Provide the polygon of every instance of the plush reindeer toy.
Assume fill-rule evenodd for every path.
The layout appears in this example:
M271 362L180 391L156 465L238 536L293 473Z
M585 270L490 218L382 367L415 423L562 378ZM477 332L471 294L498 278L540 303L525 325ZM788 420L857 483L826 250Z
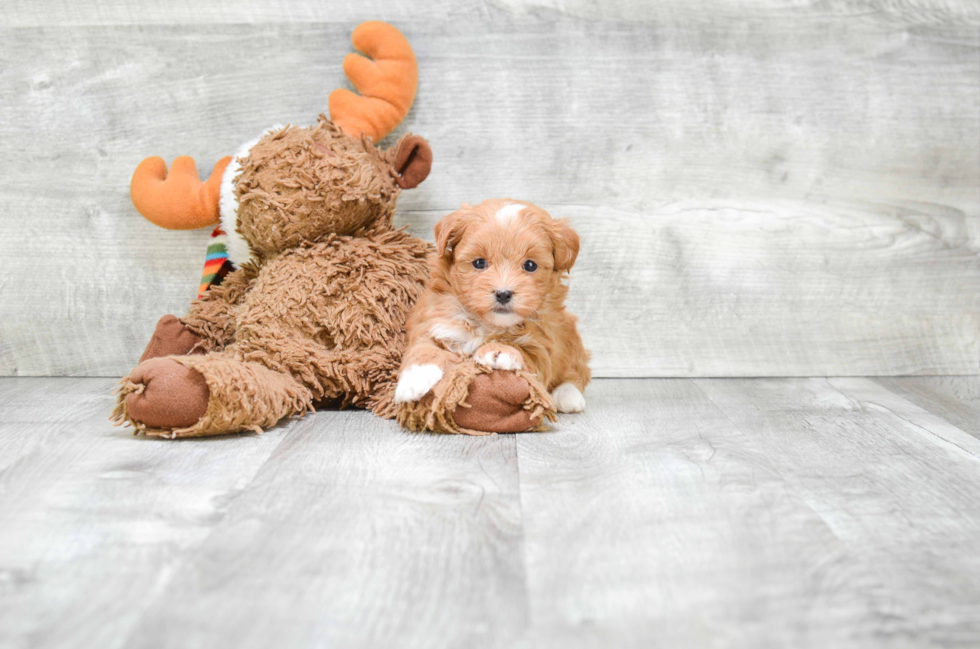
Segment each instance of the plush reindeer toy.
M178 157L168 171L162 158L147 158L136 168L130 191L137 210L155 224L175 230L219 224L228 236L228 254L236 269L192 304L186 317L163 316L137 367L121 382L113 420L132 424L138 432L171 437L203 436L248 430L259 431L288 416L301 415L320 403L365 407L384 417L394 417L393 391L405 341L405 320L424 288L430 245L391 226L399 191L419 185L429 174L433 154L424 138L408 134L390 151L373 145L397 126L414 102L418 68L410 45L397 28L371 21L356 28L352 37L355 47L372 58L349 54L343 68L361 95L339 88L329 98L332 121L323 116L311 127L274 127L217 164L209 180L201 182L192 158ZM517 421L515 431L539 424L543 410L529 403L524 381L515 375L473 384L439 419L453 422L453 411L467 395L481 405L482 421Z

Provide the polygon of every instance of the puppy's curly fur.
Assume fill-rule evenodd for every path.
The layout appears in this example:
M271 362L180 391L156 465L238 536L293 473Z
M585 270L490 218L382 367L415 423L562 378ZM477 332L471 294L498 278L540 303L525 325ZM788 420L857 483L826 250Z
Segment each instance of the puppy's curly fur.
M409 341L403 361L395 402L408 403L422 399L452 366L470 358L488 369L529 372L551 393L557 409L566 413L585 410L583 391L590 379L589 356L576 329L576 317L567 312L564 305L568 290L562 281L575 262L579 248L579 237L565 220L554 219L537 205L508 199L492 199L474 207L466 205L443 219L435 228L437 253L432 259L429 286L413 310L407 325Z

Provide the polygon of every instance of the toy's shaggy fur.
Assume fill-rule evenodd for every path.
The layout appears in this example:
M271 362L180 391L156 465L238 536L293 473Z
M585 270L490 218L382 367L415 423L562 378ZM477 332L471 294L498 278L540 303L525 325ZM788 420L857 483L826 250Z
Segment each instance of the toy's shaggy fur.
M317 125L306 128L288 126L261 139L241 163L242 172L235 181L238 200L238 232L249 242L254 254L261 259L330 233L350 235L364 228L390 228L399 188L391 171L395 151L379 150L366 139L354 139L344 135L322 114Z
M397 231L363 233L359 237L335 235L320 243L298 247L272 257L260 267L249 265L229 276L228 286L216 287L206 300L196 302L183 322L211 352L170 358L204 375L210 394L207 412L194 426L163 432L172 436L197 436L268 427L284 417L312 410L313 401L325 400L368 408L382 416L394 416L391 398L405 340L404 323L410 309L424 288L426 243ZM119 401L119 417L128 420L124 388ZM138 431L152 433L139 422L132 421ZM246 292L240 287L251 276Z
M126 379L121 385L114 419L132 423L138 431L177 437L205 435L269 427L285 416L300 415L322 400L367 408L386 418L395 415L391 394L405 344L404 322L425 286L429 245L390 226L399 190L391 164L395 153L378 151L369 141L349 138L323 118L311 128L288 127L264 136L241 163L242 170L234 183L239 205L238 231L252 248L254 260L229 275L223 284L193 303L182 323L201 340L196 346L206 353L167 358L203 375L210 393L206 411L193 426L173 429L152 429L130 414L126 397L147 388Z
M236 230L250 250L250 260L192 304L185 318L163 317L138 367L120 383L114 421L132 424L138 432L169 437L191 437L267 428L285 417L305 414L321 402L362 407L389 418L399 410L393 400L397 372L406 343L405 321L424 290L432 246L390 225L401 187L413 187L427 175L432 153L418 136L405 136L393 150L379 151L368 138L351 139L322 116L318 124L308 128L287 127L267 133L235 162L240 170L232 181L237 209ZM475 433L533 428L553 413L548 394L535 386L531 377L493 372L469 362L450 369L434 397L402 412L401 422L410 428Z
M329 96L334 123L322 115L312 127L275 126L216 164L211 178L202 183L192 158L179 156L169 169L160 157L147 158L135 169L129 192L137 209L158 226L182 229L220 222L228 241L228 257L239 269L193 304L186 318L162 317L138 365L120 384L113 421L132 424L137 432L172 437L202 436L248 430L259 431L290 415L301 415L321 402L364 407L386 417L394 416L395 375L406 342L405 323L409 311L423 291L429 245L391 227L399 190L417 187L430 173L433 152L423 137L407 135L386 152L373 146L406 116L417 90L417 62L406 37L390 25L370 20L353 30L352 44L371 58L348 54L343 68L362 97L340 88ZM542 415L525 381L513 374L474 372L463 365L446 377L444 399L412 421L439 421L445 429L471 428L489 431L534 423L528 414Z

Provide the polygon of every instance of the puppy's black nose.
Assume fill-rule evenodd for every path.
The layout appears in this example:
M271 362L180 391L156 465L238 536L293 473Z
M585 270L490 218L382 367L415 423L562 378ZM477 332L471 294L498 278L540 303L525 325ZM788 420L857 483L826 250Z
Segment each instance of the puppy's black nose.
M513 292L509 290L496 290L495 293L496 301L501 304L505 304L509 302L512 298Z

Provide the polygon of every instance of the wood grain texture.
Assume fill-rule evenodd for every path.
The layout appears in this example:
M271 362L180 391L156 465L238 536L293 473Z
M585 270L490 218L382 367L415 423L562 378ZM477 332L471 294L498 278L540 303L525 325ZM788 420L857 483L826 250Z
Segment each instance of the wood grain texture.
M393 23L412 21L423 23L431 21L488 19L491 10L483 0L416 0L412 2L391 2L383 0L361 0L357 2L318 2L314 0L242 0L232 3L215 0L180 0L165 3L135 2L124 0L84 0L78 3L67 0L47 0L43 3L33 3L28 0L9 0L3 9L5 24L12 27L78 26L107 25L174 25L320 23L354 24L369 20L382 20Z
M980 638L980 556L975 551L980 525L980 441L867 379L786 379L782 380L728 381L696 380L697 385L777 465L782 476L828 524L836 535L884 585L889 621L884 630L898 638L917 638L910 644L922 646L971 646Z
M241 0L233 4L212 0L179 0L167 3L129 2L121 0L46 0L42 3L25 0L9 0L4 7L4 20L11 27L28 27L136 24L185 24L326 22L335 23L369 20L424 22L434 20L477 18L490 21L505 21L512 18L550 20L564 19L625 22L708 21L721 19L781 19L799 17L827 16L857 20L888 18L900 20L911 25L931 25L954 21L980 22L980 8L967 0L873 0L802 3L791 0L756 0L750 3L723 1L692 3L686 0L661 0L655 3L632 0L469 0L454 2L443 0L416 0L410 3L396 3L371 0L354 3L327 3L310 0Z
M7 470L28 458L43 456L52 445L57 446L63 442L66 432L75 422L102 414L115 381L109 379L68 381L45 378L19 378L5 377L0 379L0 485Z
M180 441L135 438L105 421L111 408L108 379L0 378L0 646L16 649L77 646L117 649L124 647L500 647L972 647L980 644L980 567L975 545L980 526L980 441L939 416L922 392L915 403L869 379L604 379L590 385L586 414L564 417L547 433L477 438L410 434L363 411L321 412L263 434Z
M0 381L0 646L13 648L78 646L118 648L185 555L203 541L236 496L282 440L286 429L276 429L261 436L212 438L203 443L176 444L132 436L128 430L112 427L107 420L113 404L110 379L7 379Z
M883 377L875 381L888 390L937 415L964 431L980 439L980 378L963 376L940 376L936 377Z
M462 203L499 195L527 199L574 220L585 242L571 293L598 376L856 375L977 373L980 323L975 297L980 274L980 66L975 3L918 1L864 3L862 12L845 3L680 4L567 2L459 4L445 21L432 18L449 5L422 3L415 18L403 23L404 4L379 14L400 24L417 49L422 73L418 101L397 135L410 130L430 138L436 156L431 180L402 198L400 221L428 239L433 221ZM126 196L131 171L144 155L194 155L205 173L213 162L274 121L311 122L339 81L355 8L324 18L325 6L297 2L274 23L255 2L233 15L226 6L200 4L201 20L189 20L191 6L106 3L60 12L38 29L39 5L23 3L8 8L12 27L1 28L0 128L0 375L119 375L129 370L162 313L182 313L194 292L208 233L161 232L135 214Z
M167 587L154 596L150 609L127 640L127 647L271 647L333 646L356 647L512 647L528 622L523 562L516 448L514 436L475 438L408 433L365 412L319 413L311 425L296 429L233 506L202 547L188 556Z
M665 646L683 647L884 646L888 633L888 604L879 582L836 537L834 532L781 476L779 463L763 454L748 435L740 431L688 380L597 381L587 392L589 408L584 416L563 418L560 433L518 437L529 595L534 628L528 647Z

